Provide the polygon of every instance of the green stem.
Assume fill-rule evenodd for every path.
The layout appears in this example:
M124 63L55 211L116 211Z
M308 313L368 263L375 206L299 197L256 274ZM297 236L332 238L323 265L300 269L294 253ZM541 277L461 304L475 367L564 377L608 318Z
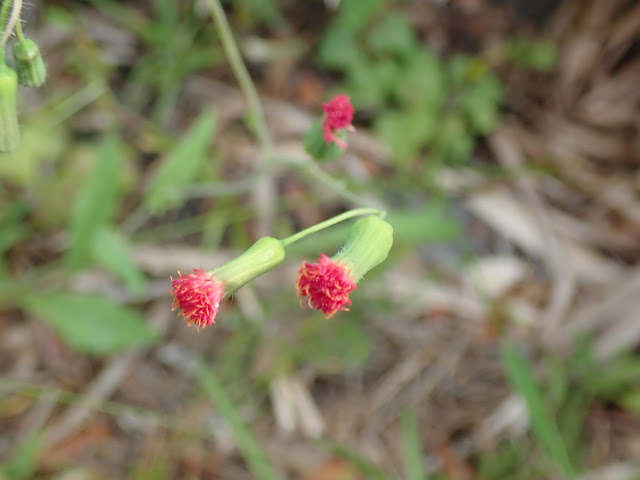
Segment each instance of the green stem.
M373 208L360 208L348 211L312 226L297 233L291 236L281 240L283 247L286 247L295 242L311 234L319 231L356 216L365 215L378 215L382 218L386 215L385 211Z
M20 42L24 42L25 39L22 27L22 23L21 21L17 21L15 28L16 35L18 39Z
M214 20L218 28L223 48L240 87L246 99L251 119L251 126L261 146L266 153L270 153L272 142L267 127L263 109L255 86L250 76L242 58L223 9L219 0L206 0L209 6Z
M335 178L320 168L318 164L309 157L304 159L291 157L279 156L274 159L282 164L292 166L299 170L313 181L316 181L321 183L345 200L351 203L355 206L362 206L377 207L380 209L385 209L384 205L375 199L366 198L359 195L348 190L345 181Z
M22 0L13 0L13 4L10 15L7 22L1 38L0 39L0 47L4 47L11 35L16 25L20 20L21 11L22 7ZM11 3L10 1L5 3ZM4 10L4 4L3 6L3 12Z
M6 25L10 9L13 3L13 0L5 0L2 5L1 9L0 10L0 30L4 35L4 30Z

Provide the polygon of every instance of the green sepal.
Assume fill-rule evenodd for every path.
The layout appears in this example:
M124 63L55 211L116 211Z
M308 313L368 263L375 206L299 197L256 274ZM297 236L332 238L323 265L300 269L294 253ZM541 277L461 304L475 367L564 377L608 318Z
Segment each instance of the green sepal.
M243 254L231 261L209 272L215 279L225 285L225 297L233 293L245 284L279 265L285 259L285 251L281 241L271 237L263 237L246 250Z
M16 72L4 63L0 63L0 151L5 152L12 152L18 147L20 139L17 112L17 86L18 84Z
M12 50L19 84L30 87L40 87L45 83L46 77L46 68L38 45L31 39L26 38L15 43Z
M317 161L322 162L328 162L342 156L343 150L334 142L327 143L324 139L324 134L322 128L322 122L319 120L314 122L306 134L303 141L305 151ZM343 140L346 140L346 134L343 130L335 133L335 135Z
M393 244L393 227L378 216L368 216L355 222L349 232L344 246L332 259L346 266L356 283L370 270L385 260Z

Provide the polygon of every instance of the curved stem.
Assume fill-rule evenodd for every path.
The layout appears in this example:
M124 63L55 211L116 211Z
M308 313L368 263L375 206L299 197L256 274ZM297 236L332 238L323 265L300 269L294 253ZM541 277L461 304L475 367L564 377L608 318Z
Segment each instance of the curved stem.
M249 74L242 58L223 9L219 0L206 0L209 6L214 20L218 28L222 44L232 69L240 87L247 101L252 123L251 126L261 146L267 153L270 151L272 142L267 127L263 109L255 86Z
M373 208L360 208L348 211L312 226L284 239L280 240L283 246L286 247L295 242L311 234L319 231L353 217L363 215L379 215L381 218L385 216L386 212L385 211Z
M0 48L5 46L13 31L16 25L20 20L21 11L22 7L22 0L13 0L13 6L9 18L7 22L6 27L0 40ZM4 4L3 9L4 11Z

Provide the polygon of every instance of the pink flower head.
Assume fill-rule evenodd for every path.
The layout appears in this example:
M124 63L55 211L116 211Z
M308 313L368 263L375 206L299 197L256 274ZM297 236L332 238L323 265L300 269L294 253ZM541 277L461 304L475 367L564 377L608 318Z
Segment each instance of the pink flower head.
M307 305L323 312L326 318L330 318L337 312L341 310L349 310L346 306L352 304L348 295L357 288L356 284L347 268L342 264L331 259L321 253L317 263L310 263L303 261L297 276L297 290L300 298L308 297L306 301Z
M178 315L182 315L189 326L194 324L200 329L215 323L215 318L224 294L224 284L217 281L209 274L202 269L194 269L193 272L183 276L179 271L179 277L175 279L172 278L173 296L172 310L180 309L183 311Z
M349 96L345 94L339 94L328 102L323 104L323 111L325 114L325 118L322 123L325 142L329 143L333 142L343 149L347 146L346 142L335 135L335 132L346 128L351 131L356 131L352 124L354 113L354 108L351 103Z

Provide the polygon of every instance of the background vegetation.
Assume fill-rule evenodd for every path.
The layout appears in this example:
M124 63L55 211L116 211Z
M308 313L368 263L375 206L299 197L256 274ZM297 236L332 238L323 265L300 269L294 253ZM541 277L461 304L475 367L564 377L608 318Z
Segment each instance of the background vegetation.
M638 214L640 9L635 1L562 1L545 11L519 8L525 2L358 0L326 1L240 0L224 2L225 11L261 98L275 155L268 158L226 56L207 1L32 1L24 7L25 32L39 43L49 71L45 88L19 90L21 146L0 160L0 479L381 479L640 479L640 373L638 312L640 218ZM352 297L353 308L329 320L299 305L293 285L299 261L336 252L349 225L334 227L292 247L283 266L241 289L221 310L216 325L200 331L187 328L171 309L169 276L195 268L213 269L264 235L281 237L358 205L385 208L395 231L395 245L387 262L368 274ZM335 162L316 164L304 153L303 136L335 92L349 93L356 108L356 134L349 134L349 149Z

